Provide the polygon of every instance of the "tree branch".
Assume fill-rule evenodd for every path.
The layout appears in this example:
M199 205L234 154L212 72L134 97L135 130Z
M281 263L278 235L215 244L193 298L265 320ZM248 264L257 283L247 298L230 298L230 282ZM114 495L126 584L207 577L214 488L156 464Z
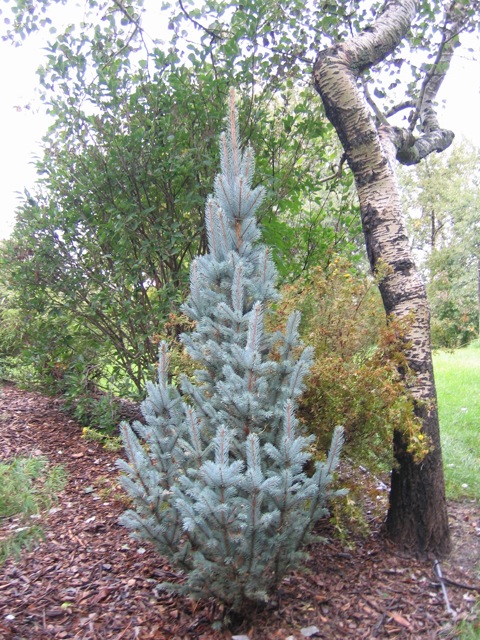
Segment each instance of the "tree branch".
M390 108L385 115L387 119L392 116L401 111L405 109L412 109L416 108L417 103L414 99L410 99L402 102Z
M372 109L379 123L388 124L387 120L385 116L381 111L371 96L369 91L367 82L362 79L362 83L366 100Z
M401 164L408 165L416 164L433 152L442 152L450 146L454 138L454 132L438 128L425 134L417 139L409 130L396 127L389 126L384 128L385 133L390 137L397 151L396 158Z
M331 174L317 181L317 184L322 184L332 180L340 178L342 175L343 170L343 166L346 160L346 155L347 154L343 153L340 160L337 168L334 173Z
M458 45L458 35L465 29L468 18L466 5L459 4L458 0L452 0L446 11L442 29L442 38L433 64L424 78L408 130L393 128L389 133L391 139L397 150L397 160L402 164L409 165L416 164L434 151L441 152L450 146L454 138L452 131L442 129L438 121L435 102L437 94L450 67L454 52ZM421 136L417 138L413 137L413 132L418 123L420 121Z
M183 4L182 0L178 0L180 8L182 12L189 21L195 26L209 35L216 40L222 37L216 32L204 26L196 20L188 13Z
M351 167L356 146L363 149L367 143L375 146L374 140L378 134L378 129L373 120L366 96L359 91L357 79L361 73L385 59L403 40L419 8L420 0L404 0L400 2L391 0L385 4L384 11L369 28L357 36L320 52L314 66L314 82L324 104L327 116L334 125L347 155ZM355 111L356 126L359 132L353 139L351 135L351 115Z
M465 19L463 11L457 9L457 2L454 0L446 12L442 29L442 37L435 60L424 79L420 91L416 108L410 119L409 130L413 132L420 118L422 131L427 132L439 128L436 112L434 108L434 102L443 81L450 66L454 51L458 44L457 36L463 28ZM456 14L454 20L452 20L454 12Z

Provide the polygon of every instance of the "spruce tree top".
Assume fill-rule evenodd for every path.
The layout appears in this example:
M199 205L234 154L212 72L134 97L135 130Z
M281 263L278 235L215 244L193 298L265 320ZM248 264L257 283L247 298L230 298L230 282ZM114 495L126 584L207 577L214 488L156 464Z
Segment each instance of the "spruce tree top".
M268 248L258 242L260 234L255 215L263 199L263 187L252 188L254 169L254 153L250 146L242 151L233 89L230 96L227 132L220 136L221 172L215 179L214 194L207 199L205 218L209 253L196 259L191 267L190 295L182 310L196 322L196 330L190 335L183 335L182 340L191 358L204 368L195 374L204 398L214 411L204 417L215 427L225 422L236 431L235 438L243 438L251 432L260 433L266 429L268 438L281 425L285 400L301 394L302 380L310 365L312 350L307 348L295 363L295 373L291 367L295 356L293 349L299 345L297 332L300 315L294 312L288 323L286 334L267 334L264 329L264 311L267 305L279 297L275 289L276 273ZM195 390L185 380L181 388L192 395Z

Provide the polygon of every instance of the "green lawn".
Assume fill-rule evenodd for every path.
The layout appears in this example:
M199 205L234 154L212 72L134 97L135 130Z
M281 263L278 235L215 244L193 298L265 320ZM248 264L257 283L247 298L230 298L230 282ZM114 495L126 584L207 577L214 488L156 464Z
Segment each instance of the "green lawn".
M447 494L449 498L472 498L480 500L480 343L475 343L467 347L451 352L435 352L434 357L434 367L438 398Z

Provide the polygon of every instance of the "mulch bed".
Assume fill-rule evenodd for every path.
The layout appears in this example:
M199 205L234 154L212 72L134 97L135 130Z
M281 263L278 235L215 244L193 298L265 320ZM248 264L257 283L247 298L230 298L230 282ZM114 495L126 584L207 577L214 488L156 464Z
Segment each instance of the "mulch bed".
M172 568L149 548L129 539L127 531L116 522L125 507L114 462L119 455L81 438L81 427L63 412L60 401L5 384L0 395L0 460L6 460L19 455L44 455L53 464L63 464L69 480L55 507L42 519L46 539L16 560L10 559L0 570L0 638L20 640L63 639L101 640L231 639L232 631L213 631L212 624L222 616L221 608L213 602L199 603L155 591L155 584L173 576ZM382 537L380 522L372 521L372 534L365 538L353 533L348 547L335 537L331 523L322 523L318 532L328 541L311 546L307 571L294 572L285 579L274 602L235 628L233 636L242 634L253 640L316 638L332 639L409 638L454 638L452 620L430 562L421 562L400 556ZM449 561L442 564L444 575L460 584L474 586L480 583L480 511L477 503L449 505L455 549ZM477 591L448 585L448 596L458 619L473 618ZM12 520L0 523L0 536L12 527ZM378 489L378 500L385 506L386 490Z

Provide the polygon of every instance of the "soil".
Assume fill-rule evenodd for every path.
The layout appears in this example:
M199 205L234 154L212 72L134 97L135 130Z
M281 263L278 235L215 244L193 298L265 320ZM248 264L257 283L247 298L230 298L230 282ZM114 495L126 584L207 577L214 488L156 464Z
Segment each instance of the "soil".
M161 580L176 578L173 568L147 545L134 542L116 520L127 504L119 486L115 461L120 455L106 450L96 443L82 439L82 428L64 412L60 401L4 384L0 397L0 460L7 461L14 456L43 455L52 463L64 465L68 481L55 506L41 518L45 537L38 545L0 567L0 638L16 640L64 639L101 640L197 639L226 640L240 636L254 640L295 640L303 638L345 639L396 638L406 639L455 638L455 622L475 619L478 626L480 570L480 508L478 502L449 503L454 549L452 555L440 565L444 577L449 579L446 590L452 612L447 610L445 598L431 562L402 557L383 537L380 513L386 513L387 487L363 471L368 497L362 507L368 527L368 536L357 527L346 536L345 523L341 531L330 520L320 523L318 532L326 541L311 546L306 569L295 571L284 580L274 600L229 631L216 631L211 627L225 614L216 602L198 602L157 591L155 587ZM0 539L19 525L12 517L0 522Z

